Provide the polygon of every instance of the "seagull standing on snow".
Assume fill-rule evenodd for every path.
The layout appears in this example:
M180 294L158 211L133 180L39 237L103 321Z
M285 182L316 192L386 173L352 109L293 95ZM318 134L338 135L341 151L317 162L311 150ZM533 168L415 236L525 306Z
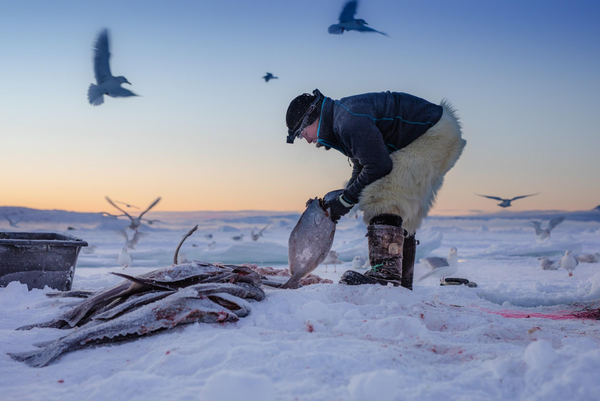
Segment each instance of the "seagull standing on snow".
M327 269L329 264L333 264L334 266L334 272L337 272L337 264L342 264L343 262L338 259L339 253L334 250L330 250L328 254L321 264L325 264L325 272L327 272Z
M363 268L364 264L365 264L366 258L362 256L356 256L352 261L352 268L356 270L359 269Z
M539 242L543 241L549 238L551 232L556 226L564 221L566 217L565 216L562 216L551 219L547 228L542 230L541 226L541 222L535 221L530 222L531 226L535 228L535 233Z
M583 263L598 263L600 260L600 253L595 253L593 254L582 254L577 256L576 258L578 262Z
M278 79L278 77L273 76L273 74L269 72L267 72L265 76L263 78L268 84L269 80L274 79Z
M421 259L420 262L426 265L431 271L420 277L419 282L429 277L439 277L441 282L447 277L451 276L457 273L458 269L458 261L457 248L453 247L450 249L448 258L430 257Z
M124 246L120 252L117 258L117 263L118 263L122 266L124 270L131 265L133 261L133 257L129 253L126 246Z
M571 251L567 250L564 255L560 260L560 265L561 267L569 272L569 276L573 276L573 272L579 263L577 259L572 255Z
M103 104L104 100L103 96L107 95L114 98L119 97L124 97L139 96L134 93L120 86L124 83L131 84L125 77L121 76L116 77L112 75L109 62L110 55L109 46L108 30L104 29L100 33L96 41L94 48L94 72L97 85L91 84L88 90L88 99L90 104L97 106Z
M538 258L538 260L541 260L540 265L543 271L544 270L557 270L560 266L559 262L550 260L545 256L541 256L543 257Z
M358 4L358 0L353 0L345 3L342 11L339 17L339 23L331 25L328 29L329 34L343 34L344 31L349 31L353 30L361 32L375 32L387 36L387 34L376 30L366 26L367 24L365 20L361 19L355 19L354 17L356 13Z
M511 202L515 200L537 195L539 192L535 194L526 195L522 196L518 196L511 199L504 199L499 197L476 194L476 195L492 199L501 201L501 203L497 205L503 208L504 208L512 206Z

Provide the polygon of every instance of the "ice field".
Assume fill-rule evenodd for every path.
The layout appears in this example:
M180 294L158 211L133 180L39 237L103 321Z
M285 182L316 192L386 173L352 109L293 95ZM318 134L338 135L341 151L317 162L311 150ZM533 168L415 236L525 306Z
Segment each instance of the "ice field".
M479 287L441 286L436 278L416 282L427 271L420 263L415 266L415 290L376 286L349 287L335 284L316 284L293 290L266 289L267 300L252 304L252 313L235 324L193 324L129 342L86 348L63 355L45 368L32 368L12 360L6 353L32 350L35 343L60 338L67 331L55 329L13 330L21 325L45 321L57 316L78 299L51 299L43 295L51 289L27 291L27 286L14 282L0 289L0 384L3 399L91 400L118 399L239 400L500 400L504 399L593 400L600 394L600 322L576 317L572 314L586 308L600 307L600 263L579 265L571 278L565 270L543 271L537 258L543 254L556 261L568 248L576 254L600 252L600 222L566 220L553 231L551 240L538 243L527 218L428 218L416 237L421 241L417 256L447 256L450 247L458 247L459 276L476 282ZM184 233L198 222L201 228L187 240L181 250L186 258L228 263L252 263L279 268L287 267L287 238L299 215L270 213L242 213L219 217L182 215L157 212L151 216L167 223L142 227L146 234L131 253L135 261L125 272L137 274L172 264L174 250ZM71 234L97 247L93 254L80 253L73 289L100 289L118 283L121 279L109 273L124 271L115 261L124 241L114 230L126 226L128 222L53 215L42 221L25 220L17 229L1 224L2 231L47 230ZM355 256L367 256L366 227L360 219L343 218L339 223L333 248L344 263L318 267L314 273L336 282ZM250 234L268 225L263 237L253 242ZM231 239L243 234L241 242Z

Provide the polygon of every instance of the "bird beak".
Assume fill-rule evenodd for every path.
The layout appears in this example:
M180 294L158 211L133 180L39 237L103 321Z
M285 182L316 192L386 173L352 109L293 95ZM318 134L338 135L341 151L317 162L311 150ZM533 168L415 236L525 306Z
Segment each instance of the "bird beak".
M128 81L126 81L124 82L130 85L133 85Z

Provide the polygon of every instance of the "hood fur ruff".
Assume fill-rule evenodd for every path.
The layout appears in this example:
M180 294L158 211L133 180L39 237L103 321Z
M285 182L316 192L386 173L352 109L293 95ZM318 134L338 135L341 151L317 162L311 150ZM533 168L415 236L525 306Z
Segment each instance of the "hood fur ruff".
M438 191L442 187L445 174L453 167L460 157L467 142L462 137L461 126L455 110L445 99L441 104L444 110L440 121L408 146L392 153L393 169L388 175L376 181L364 188L359 200L359 208L364 211L364 221L367 225L373 217L380 214L388 213L400 215L403 220L403 227L411 236L417 230L435 202Z

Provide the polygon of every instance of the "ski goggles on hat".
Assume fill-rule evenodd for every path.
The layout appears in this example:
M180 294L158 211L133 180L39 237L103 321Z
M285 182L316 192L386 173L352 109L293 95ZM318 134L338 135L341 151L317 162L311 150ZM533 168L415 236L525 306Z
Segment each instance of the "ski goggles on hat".
M293 129L288 129L288 133L286 143L293 144L295 139L302 137L302 133L306 127L310 125L308 122L309 118L316 109L324 99L324 95L317 89L315 89L312 94L316 96L315 100L311 103L306 111Z

